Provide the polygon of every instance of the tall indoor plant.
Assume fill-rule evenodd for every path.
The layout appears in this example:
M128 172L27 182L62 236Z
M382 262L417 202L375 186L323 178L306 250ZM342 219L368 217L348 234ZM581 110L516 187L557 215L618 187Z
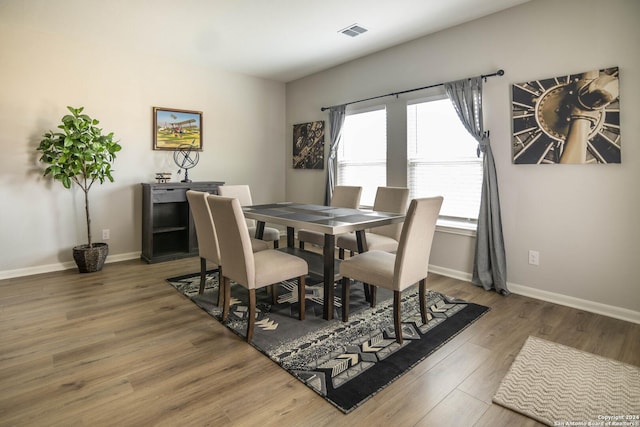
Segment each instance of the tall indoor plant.
M62 123L58 127L63 132L56 132L50 131L45 133L37 150L43 153L39 160L48 164L44 172L44 176L50 176L55 180L60 181L65 188L70 189L73 183L77 184L84 193L86 221L88 244L73 247L73 255L80 272L91 272L101 270L108 252L108 247L106 243L93 243L91 232L91 221L89 207L89 192L95 182L102 184L106 180L113 182L111 167L117 152L121 150L121 146L113 139L113 133L103 134L102 129L97 127L99 121L85 114L81 114L85 107L75 108L68 106L67 108L71 113L62 117Z

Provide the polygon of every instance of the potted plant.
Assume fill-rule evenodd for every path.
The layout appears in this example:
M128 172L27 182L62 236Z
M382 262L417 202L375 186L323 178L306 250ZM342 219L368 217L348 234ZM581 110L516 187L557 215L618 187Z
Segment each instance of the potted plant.
M104 135L101 128L97 127L99 121L81 113L85 107L75 108L68 106L70 113L61 118L62 123L58 127L63 132L56 132L50 131L45 133L37 150L43 153L39 160L48 164L44 172L44 176L50 176L55 180L60 181L65 188L70 189L73 183L77 184L84 193L86 222L88 243L73 248L73 256L80 272L93 272L101 270L108 253L108 245L104 243L96 243L92 241L90 212L88 194L94 183L98 182L102 184L105 180L114 181L111 167L117 152L121 150L121 146L113 139L113 133Z

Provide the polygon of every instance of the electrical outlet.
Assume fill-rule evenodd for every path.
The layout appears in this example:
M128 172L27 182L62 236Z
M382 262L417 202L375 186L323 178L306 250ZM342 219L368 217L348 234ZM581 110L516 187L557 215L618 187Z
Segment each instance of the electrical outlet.
M102 232L102 239L105 240L109 240L110 238L110 230L108 229L103 229Z
M529 264L532 265L538 266L539 264L539 257L540 255L538 251L533 250L529 250L528 257L529 255Z

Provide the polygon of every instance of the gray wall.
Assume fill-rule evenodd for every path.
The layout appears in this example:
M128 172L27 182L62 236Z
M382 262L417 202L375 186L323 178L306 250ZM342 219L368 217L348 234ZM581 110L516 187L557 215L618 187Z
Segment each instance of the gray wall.
M516 292L640 322L640 282L635 267L640 258L640 228L636 220L640 207L640 192L635 188L640 179L640 79L640 31L636 22L640 16L640 2L633 0L534 0L518 7L440 32L287 84L286 92L287 158L291 156L292 124L327 119L329 114L320 112L320 107L435 83L458 79L505 69L505 77L489 79L484 87L485 129L490 130L499 181L510 287ZM511 159L510 139L511 127L510 84L603 68L620 66L621 111L623 159L620 165L513 165ZM474 237L438 232L435 238L431 261L433 270L468 279L472 267ZM323 201L325 176L323 171L294 171L287 161L286 194L289 200L316 202ZM396 120L389 129L389 185L404 185L404 121ZM390 115L403 115L405 99L386 98ZM540 251L540 266L528 265L528 249Z

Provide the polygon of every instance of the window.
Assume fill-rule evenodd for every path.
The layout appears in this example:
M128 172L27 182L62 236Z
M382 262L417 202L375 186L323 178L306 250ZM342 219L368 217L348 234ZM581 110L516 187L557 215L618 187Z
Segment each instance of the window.
M450 100L445 98L410 104L407 108L407 159L408 163L407 178L411 198L426 197L436 195L445 196L440 215L441 219L475 224L478 216L482 183L482 158L477 156L477 141L469 134L460 121Z
M361 205L372 207L378 186L386 186L386 111L384 107L374 110L346 115L343 127L342 139L338 148L337 157L337 184L362 186Z

